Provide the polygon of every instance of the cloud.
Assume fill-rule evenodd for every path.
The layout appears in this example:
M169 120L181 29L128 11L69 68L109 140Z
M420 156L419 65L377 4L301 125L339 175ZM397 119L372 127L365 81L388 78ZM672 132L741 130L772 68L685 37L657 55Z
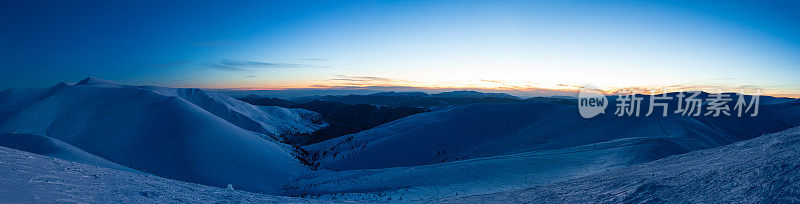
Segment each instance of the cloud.
M339 78L334 78L330 80L340 81L361 82L389 82L396 81L396 80L388 78L379 77L363 76L356 76L338 75L334 75Z
M502 84L507 82L500 80L492 80L484 79L480 79L480 81L492 83L497 83Z
M328 59L320 58L300 58L300 60L313 61L328 61Z
M236 60L224 59L219 61L219 63L211 65L211 67L224 70L235 71L253 71L259 69L282 68L309 68L324 67L320 66L305 64L284 63L268 62L251 61L243 60Z
M245 78L254 78L258 76L252 74L250 75L245 76Z
M345 90L369 90L392 91L408 91L427 90L427 88L416 87L412 86L408 86L398 85L394 86L390 85L369 85L365 86L361 84L344 84L336 85L318 84L314 84L309 86L310 88L315 89L322 89Z
M412 82L398 79L379 77L371 76L361 76L339 75L334 75L334 78L328 79L328 86L333 87L341 86L342 87L369 87L378 86L383 87L406 86Z

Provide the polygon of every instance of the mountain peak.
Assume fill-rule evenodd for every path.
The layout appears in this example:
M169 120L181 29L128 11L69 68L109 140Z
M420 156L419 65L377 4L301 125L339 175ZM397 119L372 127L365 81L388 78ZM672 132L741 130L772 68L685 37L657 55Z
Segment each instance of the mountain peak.
M444 92L436 94L433 94L433 96L448 98L511 98L516 99L517 97L504 93L487 93L475 91L466 90L462 90L460 91L456 91Z
M413 97L429 97L430 95L426 93L422 92L400 92L391 91L387 92L382 92L371 94L369 95L376 96L394 96Z
M119 86L120 84L116 82L111 81L97 78L89 77L86 78L78 82L76 85L85 85L104 86Z

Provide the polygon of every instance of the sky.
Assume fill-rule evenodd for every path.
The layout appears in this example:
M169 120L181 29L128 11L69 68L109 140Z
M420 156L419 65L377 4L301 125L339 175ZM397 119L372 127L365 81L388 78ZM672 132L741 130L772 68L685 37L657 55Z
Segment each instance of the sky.
M629 87L707 89L726 89L760 88L768 95L800 97L800 3L788 1L471 1L96 1L2 1L0 5L0 69L0 89L24 87L47 87L62 81L73 82L89 76L130 84L217 89L278 90L310 89L441 90L469 89L521 93L549 93L553 90L570 90L588 84L608 89Z

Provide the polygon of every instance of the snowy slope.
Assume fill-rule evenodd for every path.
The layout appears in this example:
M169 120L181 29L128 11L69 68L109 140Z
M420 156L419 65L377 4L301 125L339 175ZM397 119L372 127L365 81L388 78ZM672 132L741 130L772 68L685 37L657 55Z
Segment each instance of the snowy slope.
M237 121L267 121L276 126L289 124L296 125L295 121L280 121L284 119L305 119L301 116L291 117L292 110L278 108L265 110L218 95L205 93L201 90L127 86L90 78L73 85L64 83L45 89L6 90L0 93L0 133L26 134L44 136L58 140L93 155L126 167L168 178L216 186L234 185L241 189L260 192L272 192L285 183L310 170L297 159L298 151L292 147L275 141L262 134L250 131ZM273 118L271 114L285 114Z
M376 200L401 199L405 201L421 201L484 194L528 187L532 185L542 185L586 175L608 169L618 168L649 161L673 154L686 152L684 148L677 145L680 141L662 138L627 138L601 143L555 150L547 150L500 156L473 159L422 166L328 172L323 171L314 175L302 177L285 188L285 195L299 196L318 195L322 198L336 197L352 200Z
M536 102L497 104L475 104L413 115L369 130L304 147L319 163L319 167L337 170L371 169L432 164L466 159L572 147L626 138L647 137L678 138L679 145L688 151L715 147L751 138L764 133L780 131L800 124L800 100L784 100L780 102L761 104L759 117L750 118L728 118L684 117L676 114L665 117L642 117L636 118L605 115L589 119L580 118L575 105Z
M484 203L488 202L505 203L516 202L551 203L574 202L582 203L659 202L673 202L726 203L730 202L743 203L800 203L800 139L800 127L721 147L682 154L627 168L605 172L594 175L558 183L521 190L449 200L458 203Z
M3 133L5 134L0 134L0 146L57 158L72 161L104 167L127 171L135 172L135 170L120 165L88 153L71 145L46 136L25 134Z
M370 130L305 147L317 159L319 169L329 169L301 178L284 189L286 195L333 197L344 197L355 200L384 200L401 197L405 200L432 200L504 191L551 183L588 175L592 173L635 165L672 155L719 146L800 125L800 103L796 100L775 99L764 97L758 118L719 118L670 116L665 118L659 117L622 118L604 115L591 119L580 119L574 105L540 102L505 104L475 104L414 115Z
M88 165L42 156L8 148L0 147L0 197L0 203L152 203L210 203L233 202L262 203L319 203L319 201L267 195L207 186L166 179L160 177L139 173L121 171Z

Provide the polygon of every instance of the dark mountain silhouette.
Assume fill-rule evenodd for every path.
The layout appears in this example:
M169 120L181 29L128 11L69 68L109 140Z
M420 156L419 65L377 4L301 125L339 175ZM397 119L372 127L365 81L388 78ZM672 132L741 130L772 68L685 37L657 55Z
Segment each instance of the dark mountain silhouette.
M299 98L294 101L301 103L313 101L330 101L354 105L357 104L368 104L381 105L395 107L428 107L452 105L463 105L477 103L503 103L520 102L519 98L503 93L486 93L471 91L456 91L452 92L447 92L436 94L428 94L420 92L387 92L365 95L341 95L315 96Z
M287 142L294 145L301 146L316 143L340 136L355 133L397 120L404 117L415 114L430 111L429 109L417 107L391 107L378 105L362 104L348 104L330 101L324 101L320 100L304 103L298 103L282 99L267 97L262 97L255 95L250 95L239 100L255 105L264 106L278 106L288 108L299 108L316 112L321 114L329 126L321 129L312 133L299 134L287 137Z
M327 101L316 101L307 103L295 105L291 107L314 111L323 115L323 120L328 122L329 126L320 130L289 139L294 145L305 145L319 142L344 135L356 133L365 130L391 122L401 118L419 113L431 111L429 109L414 107L391 107L375 105L361 104L351 105L342 103Z

